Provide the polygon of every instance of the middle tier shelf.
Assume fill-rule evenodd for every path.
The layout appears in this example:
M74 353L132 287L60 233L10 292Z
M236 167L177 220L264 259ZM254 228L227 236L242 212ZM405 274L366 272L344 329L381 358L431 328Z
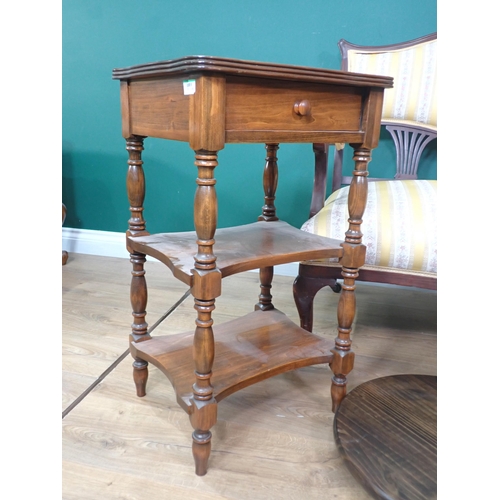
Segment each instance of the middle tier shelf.
M219 401L237 391L260 381L291 370L311 365L331 362L333 355L331 351L335 345L333 338L329 340L302 329L276 308L266 311L258 310L236 319L214 326L215 355L213 365L211 383L214 389L214 398ZM193 331L179 334L159 336L140 342L131 342L130 347L132 354L156 366L168 377L173 386L180 406L189 414L192 410L192 386L195 381L193 354Z
M342 241L319 236L302 231L283 221L260 221L255 223L227 228L217 229L215 236L214 254L217 258L216 264L223 277L255 269L305 260L328 258L341 258L343 254ZM155 258L169 267L176 278L192 287L192 270L194 266L194 257L197 252L197 234L193 232L163 233L140 236L127 236L128 248Z

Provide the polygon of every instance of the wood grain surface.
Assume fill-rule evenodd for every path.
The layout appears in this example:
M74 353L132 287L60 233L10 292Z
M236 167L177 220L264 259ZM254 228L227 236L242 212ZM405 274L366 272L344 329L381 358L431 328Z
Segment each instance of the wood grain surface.
M352 472L375 498L387 500L430 500L437 497L437 376L407 374L384 377L368 381L360 385L350 392L343 401L335 417L334 430L336 441Z
M258 310L215 327L214 331L216 356L214 360L212 382L214 389L214 397L218 402L237 391L262 380L290 370L321 363L331 362L333 344L326 340L309 332L305 332L278 310L264 311ZM130 348L133 355L153 364L165 373L172 383L182 407L190 413L192 386L195 379L193 373L193 331L175 335L157 336L146 342L133 342Z
M265 266L282 264L302 260L308 255L312 258L342 257L341 241L307 233L296 228L283 221L270 222L258 222L235 227L217 229L215 250L217 255L217 266L223 277ZM182 232L180 233L162 233L128 238L128 244L133 250L150 255L167 265L178 279L189 285L192 281L193 256L196 252L196 232Z

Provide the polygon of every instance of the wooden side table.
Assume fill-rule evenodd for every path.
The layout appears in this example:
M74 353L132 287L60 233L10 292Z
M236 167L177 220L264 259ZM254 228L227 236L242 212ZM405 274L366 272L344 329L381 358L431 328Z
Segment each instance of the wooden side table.
M328 362L332 370L332 399L334 411L346 393L346 376L352 369L354 355L351 349L350 333L355 311L355 280L358 268L364 263L365 248L362 244L360 227L367 196L367 165L378 142L384 88L392 87L392 78L347 73L338 71L202 56L191 56L175 60L140 65L113 71L113 79L120 79L122 131L129 154L127 184L131 215L126 240L132 263L131 299L133 320L130 343L137 394L144 397L149 362L163 371L175 389L180 406L188 413L193 427L193 453L198 476L206 473L211 443L211 428L217 421L217 404L226 396L253 383L295 368ZM344 242L310 235L278 220L274 203L278 177L277 151L280 143L349 142L354 148L354 174L349 201L350 224ZM188 142L195 155L196 177L194 208L195 232L148 234L143 214L145 187L142 153L146 136ZM344 268L344 282L338 309L339 327L335 345L298 327L274 307L270 293L274 265L303 260L329 257L341 258ZM263 177L265 205L255 224L217 230L217 202L214 173L218 153L227 143L264 142L267 152ZM194 331L174 336L151 337L146 320L147 291L144 266L146 255L153 256L169 267L175 277L190 286L197 313ZM222 277L260 268L260 295L254 311L239 319L220 325L213 325L212 315L216 298L222 293ZM249 171L243 171L242 176L254 175Z
M372 380L355 387L343 400L335 416L334 431L336 442L350 469L370 493L377 499L390 500L429 500L437 498L437 377L424 375L395 375Z

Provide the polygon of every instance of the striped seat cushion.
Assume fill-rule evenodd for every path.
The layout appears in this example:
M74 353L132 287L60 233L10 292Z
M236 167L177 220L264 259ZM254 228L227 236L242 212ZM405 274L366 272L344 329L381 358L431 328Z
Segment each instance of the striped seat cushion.
M437 273L437 181L427 180L389 180L368 183L368 198L361 228L363 235L363 242L367 247L366 264L370 265L427 272ZM348 224L348 185L336 191L327 199L323 208L303 225L301 229L308 232L336 239L344 240Z

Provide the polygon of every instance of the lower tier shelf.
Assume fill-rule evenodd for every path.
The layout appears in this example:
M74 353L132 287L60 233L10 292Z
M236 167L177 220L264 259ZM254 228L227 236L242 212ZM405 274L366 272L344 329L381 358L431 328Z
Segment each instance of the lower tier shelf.
M333 341L324 339L299 327L278 310L274 309L269 311L258 310L239 318L214 327L215 353L211 382L214 389L214 397L218 402L233 393L257 382L294 369L315 364L328 363L332 360ZM186 412L191 413L192 386L195 381L193 355L193 331L180 334L154 337L149 340L131 343L131 353L157 367L168 377L176 392L178 403Z

